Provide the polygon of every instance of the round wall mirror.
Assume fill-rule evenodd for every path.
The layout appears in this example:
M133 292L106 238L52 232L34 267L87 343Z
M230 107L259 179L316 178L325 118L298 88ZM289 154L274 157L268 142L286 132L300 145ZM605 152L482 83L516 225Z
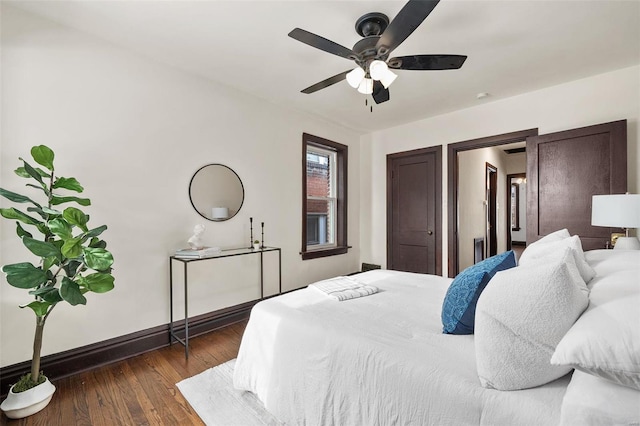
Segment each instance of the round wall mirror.
M238 175L230 168L221 164L210 164L204 166L197 170L191 179L189 186L189 194L190 200L195 210L203 217L212 221L224 221L230 219L236 215L241 208L244 200L244 190L243 185Z

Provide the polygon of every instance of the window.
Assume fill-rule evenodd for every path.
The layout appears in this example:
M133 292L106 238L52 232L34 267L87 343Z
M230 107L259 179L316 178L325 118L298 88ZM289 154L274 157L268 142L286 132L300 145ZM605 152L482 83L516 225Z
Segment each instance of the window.
M347 213L347 146L308 134L303 134L303 203L302 256L304 260L345 253L347 252L347 225L346 221Z

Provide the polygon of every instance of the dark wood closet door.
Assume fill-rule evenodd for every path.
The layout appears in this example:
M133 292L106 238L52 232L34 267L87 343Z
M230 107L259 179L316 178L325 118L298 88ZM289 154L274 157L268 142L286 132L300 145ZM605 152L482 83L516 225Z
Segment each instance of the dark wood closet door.
M391 269L418 273L441 274L441 204L441 173L442 151L441 146L408 152L388 155L387 160L388 215L387 220L388 237L387 248L387 267Z
M566 227L572 235L576 234L580 236L584 250L604 248L612 230L608 228L591 226L591 209L592 195L625 193L627 188L627 151L626 120L608 123L527 138L527 244L535 241L546 234Z

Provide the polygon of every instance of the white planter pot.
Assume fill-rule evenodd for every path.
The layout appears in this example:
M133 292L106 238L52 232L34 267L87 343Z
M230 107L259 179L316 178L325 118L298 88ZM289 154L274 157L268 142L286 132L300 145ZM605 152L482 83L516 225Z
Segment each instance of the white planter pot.
M260 244L258 243L259 244L254 243L253 248L255 250L260 250Z
M56 389L54 385L48 380L35 387L23 392L17 393L13 393L13 387L11 388L7 397L0 406L0 408L9 419L19 419L29 416L38 412L47 406L51 399Z

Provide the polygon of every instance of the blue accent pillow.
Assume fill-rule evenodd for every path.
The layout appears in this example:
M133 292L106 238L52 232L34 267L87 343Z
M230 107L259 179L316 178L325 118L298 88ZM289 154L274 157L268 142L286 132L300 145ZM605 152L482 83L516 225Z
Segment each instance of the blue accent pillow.
M479 296L496 272L508 269L516 266L514 251L508 251L486 259L466 269L457 275L447 291L443 304L441 317L443 325L443 334L474 334L475 313L476 307Z

